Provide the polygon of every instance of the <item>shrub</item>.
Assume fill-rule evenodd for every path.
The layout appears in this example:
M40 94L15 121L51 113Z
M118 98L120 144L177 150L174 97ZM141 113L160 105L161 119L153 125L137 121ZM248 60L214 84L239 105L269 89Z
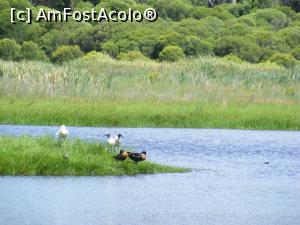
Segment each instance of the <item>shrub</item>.
M244 61L242 60L238 57L236 55L230 54L224 57L224 59L225 59L232 62L238 63L242 63Z
M71 44L80 46L81 50L85 52L89 52L96 48L96 43L93 37L93 26L89 24L84 24L82 25L72 32L70 39Z
M0 40L0 58L4 59L5 60L15 60L19 59L20 55L20 51L21 47L16 41L12 39L5 38Z
M9 3L10 1L10 6L13 8L23 9L31 7L31 3L29 1L25 0L10 0Z
M186 56L193 56L204 55L208 55L213 54L213 48L211 44L209 42L203 41L198 38L194 36L189 36L185 45L185 49L184 52Z
M108 54L113 57L116 58L119 53L119 48L113 41L109 41L107 42L103 44L102 44L101 48L104 53Z
M292 50L292 54L295 59L300 60L300 47L298 47Z
M251 9L251 5L247 3L242 3L244 4L234 4L230 6L229 11L230 13L236 17L240 17L244 15L249 14Z
M29 60L33 60L44 61L48 59L45 53L40 49L39 48L37 44L31 41L26 41L22 44L21 53L21 58L24 59Z
M183 51L182 48L181 48L177 46L167 46L159 53L159 57L160 61L168 61L173 62L177 61L185 56Z
M258 25L263 26L264 24L268 25L267 24L271 25L273 29L278 30L288 26L289 22L289 19L286 14L278 10L273 8L268 8L270 9L261 9L256 12L256 16L258 19L257 21Z
M276 47L275 45L277 40L276 35L274 32L268 31L258 31L253 35L255 35L256 41L256 42L260 47L265 48L270 48L272 49Z
M293 68L297 63L297 61L289 54L277 53L273 55L270 59L270 61L276 63L278 65L288 68Z
M231 25L222 31L222 34L223 36L228 35L234 35L243 36L247 34L252 33L253 31L250 27L242 23L239 23Z
M124 53L120 53L117 58L117 59L121 60L125 60L132 61L142 59L140 60L145 60L149 59L145 56L139 51L129 51L131 52Z
M178 21L187 16L188 11L191 6L185 2L181 0L157 0L154 5L155 10L156 9L159 16L164 18L168 17L174 19L172 20Z
M251 62L252 63L256 63L260 61L262 56L262 52L260 47L256 44L253 42L252 38L244 36L245 37L233 36L226 36L223 38L219 38L216 43L214 51L216 55L220 56L224 56L229 54L233 54L237 56L239 58L245 61Z
M82 57L83 60L88 61L101 61L103 59L108 60L106 59L111 59L109 55L106 55L101 52L92 51L88 53Z
M221 6L216 7L212 8L208 8L203 6L199 6L192 8L192 9L190 13L193 18L198 19L202 19L202 18L210 16L217 17L222 20L224 20L234 18L230 13Z
M10 6L8 0L0 0L0 9L10 8Z
M285 40L290 47L295 48L299 46L300 44L300 29L297 27L290 27L283 29L278 32L280 36L280 38Z
M47 33L43 36L42 36L40 40L40 44L41 48L45 51L47 55L51 55L51 53L55 51L59 46L68 45L70 40L70 32L63 31L61 30L53 29Z
M51 60L56 63L61 63L75 59L80 57L84 55L83 54L79 47L80 46L74 45L72 46L62 46L56 49L52 54Z

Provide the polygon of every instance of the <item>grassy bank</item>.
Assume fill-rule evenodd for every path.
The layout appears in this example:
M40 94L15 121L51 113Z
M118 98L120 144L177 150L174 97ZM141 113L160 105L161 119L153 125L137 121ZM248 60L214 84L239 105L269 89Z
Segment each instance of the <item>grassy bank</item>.
M52 175L56 176L65 175L93 175L97 176L118 175L154 174L157 173L167 173L186 172L190 169L179 168L161 165L153 163L147 161L136 164L128 159L124 161L117 161L113 159L113 154L106 151L103 145L96 143L91 143L78 140L70 140L60 143L50 137L31 138L23 136L25 137L0 137L0 175ZM64 157L67 152L68 158Z
M228 128L251 129L273 129L296 130L300 130L300 106L296 104L289 104L285 105L277 104L258 104L244 105L230 104L186 103L180 102L166 103L144 102L139 103L125 102L102 103L76 99L39 99L35 100L15 99L0 99L0 123L5 124L25 124L48 125L59 125L63 124L77 126L140 127L170 127L211 128Z
M106 57L102 58L80 59L61 65L55 65L43 62L10 62L0 61L0 124L23 124L101 126L144 127L182 127L205 128L273 129L300 130L300 67L285 69L272 64L261 64L237 63L217 58L207 56L173 63L160 63L152 61L119 61Z

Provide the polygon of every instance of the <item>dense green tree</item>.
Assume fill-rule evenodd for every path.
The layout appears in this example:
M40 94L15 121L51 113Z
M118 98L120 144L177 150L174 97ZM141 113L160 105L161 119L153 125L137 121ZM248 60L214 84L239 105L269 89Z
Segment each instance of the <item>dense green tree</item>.
M276 63L278 65L283 66L287 68L293 68L297 63L297 62L294 57L289 54L288 54L277 53L273 55L270 59L270 61Z
M80 46L75 45L71 46L67 46L63 45L65 46L61 46L58 48L52 53L51 60L56 63L61 63L69 61L80 57L84 55L83 54L79 47Z
M108 41L101 45L101 50L105 53L115 58L117 57L118 54L119 56L120 51L119 53L119 49L118 45L117 45L113 42L112 41Z
M41 48L45 51L47 55L51 55L52 52L60 46L64 45L68 45L70 42L70 33L66 31L63 31L54 29L42 36L40 40L40 44Z
M280 30L279 32L280 38L281 38L286 41L288 45L292 48L295 48L299 46L300 44L300 27L288 27L288 28Z
M168 32L168 33L161 36L160 35L159 41L155 46L155 48L153 54L153 58L157 59L159 55L162 50L167 46L178 46L182 48L180 49L185 49L186 41L186 36L182 34L175 32Z
M145 60L149 59L140 52L138 51L130 51L126 53L120 53L117 58L117 59L122 60L134 61L135 60Z
M27 0L11 0L9 1L10 7L20 9L30 8L31 7L31 3Z
M0 40L0 58L6 60L18 60L20 57L20 51L21 47L16 41L12 39L5 38Z
M72 32L70 39L70 43L74 45L78 45L83 50L81 51L88 52L94 50L96 47L96 42L94 38L94 29L92 25L88 24L84 24Z
M22 44L21 53L21 58L27 60L31 60L44 61L48 60L48 59L45 53L40 49L39 48L37 44L31 41L26 41Z
M292 54L295 59L300 60L300 46L292 50Z
M183 0L157 0L154 4L154 8L156 9L159 16L165 18L169 17L170 18L176 21L178 21L186 17L187 17L189 9L191 8L191 5L187 2Z
M59 10L63 10L63 8L72 7L73 7L73 1L71 0L31 0L34 4L47 6L51 8L54 8ZM20 0L16 0L14 1L18 1Z
M4 9L8 9L10 6L9 1L7 0L0 0L0 10Z
M184 53L182 49L180 47L176 46L167 46L160 52L159 57L160 61L167 61L174 62L179 60L180 59L184 58Z
M126 0L102 0L96 7L97 10L100 10L101 8L105 8L105 9L110 11L111 10L118 11L127 10L135 3L134 1Z
M228 9L230 13L236 17L240 17L246 15L250 13L252 8L251 6L252 5L247 2L246 3L238 4L231 4L229 8Z
M186 56L193 56L204 55L213 54L213 49L212 45L208 42L207 41L203 41L200 39L194 36L188 36L187 39L185 46L184 52Z
M214 51L216 55L221 56L225 56L231 54L233 54L245 61L256 63L260 61L262 56L262 51L260 47L254 42L253 38L249 37L229 36L224 36L226 37L219 38L216 43L216 45Z

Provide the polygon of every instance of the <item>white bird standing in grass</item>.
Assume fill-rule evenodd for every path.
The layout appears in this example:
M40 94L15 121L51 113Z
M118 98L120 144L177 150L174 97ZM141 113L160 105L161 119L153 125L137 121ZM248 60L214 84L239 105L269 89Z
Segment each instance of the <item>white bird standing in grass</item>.
M56 133L57 137L58 135L59 140L65 140L68 135L69 132L68 131L65 125L62 125Z
M121 144L121 137L124 137L120 134L116 135L106 134L105 136L107 137L107 141L109 145L113 147L114 151L116 146L117 147L119 148Z

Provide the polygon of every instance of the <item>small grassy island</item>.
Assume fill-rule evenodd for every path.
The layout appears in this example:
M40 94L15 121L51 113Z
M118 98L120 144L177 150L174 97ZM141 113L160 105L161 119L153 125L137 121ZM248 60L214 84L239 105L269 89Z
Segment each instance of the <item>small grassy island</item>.
M124 161L116 161L113 156L116 154L107 151L105 145L100 143L96 143L79 140L67 140L60 142L50 137L37 137L39 138L25 136L19 137L6 137L0 137L0 175L39 175L54 176L69 175L82 176L86 175L91 176L129 175L145 174L168 173L187 172L191 169L173 167L169 166L161 165L147 161L138 163L135 163L128 159Z

